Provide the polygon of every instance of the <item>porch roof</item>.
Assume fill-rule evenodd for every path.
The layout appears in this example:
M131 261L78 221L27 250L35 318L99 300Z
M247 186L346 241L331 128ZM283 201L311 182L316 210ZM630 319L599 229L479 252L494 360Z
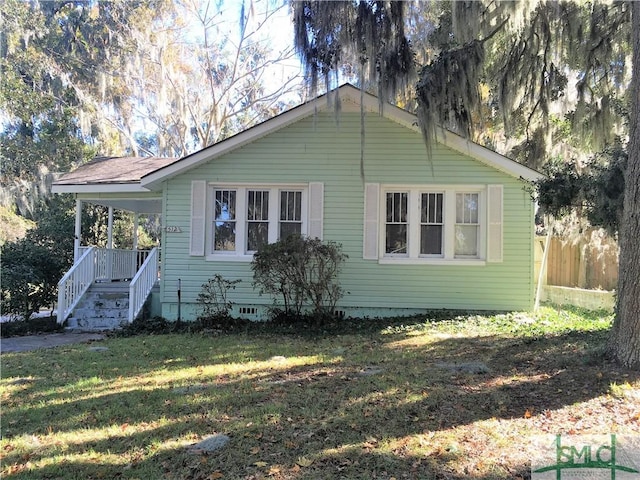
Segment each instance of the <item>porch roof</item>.
M86 202L141 213L161 213L161 192L153 192L141 186L140 181L144 175L175 162L177 158L149 157L98 157L59 177L52 185L52 193L74 193L78 199Z
M53 183L53 193L119 192L148 191L148 189L140 187L140 181L142 177L158 169L166 166L178 160L177 158L153 157L97 157L72 171L64 174Z

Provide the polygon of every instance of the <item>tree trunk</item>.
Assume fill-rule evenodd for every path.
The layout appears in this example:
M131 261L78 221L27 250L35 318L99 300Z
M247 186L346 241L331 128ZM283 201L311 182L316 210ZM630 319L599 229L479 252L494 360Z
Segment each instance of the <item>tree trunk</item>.
M618 292L616 314L609 342L609 351L615 360L626 367L640 369L640 2L631 1L632 14L633 58L630 106L631 113L630 122L630 135L628 149L628 163L625 180L623 219L620 226L620 252Z

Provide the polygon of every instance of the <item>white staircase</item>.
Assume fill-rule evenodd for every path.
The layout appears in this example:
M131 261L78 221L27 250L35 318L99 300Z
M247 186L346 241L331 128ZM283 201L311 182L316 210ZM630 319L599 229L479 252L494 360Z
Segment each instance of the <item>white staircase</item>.
M159 248L154 248L150 251L135 251L104 249L88 246L72 267L63 277L58 284L57 322L62 325L67 320L67 327L76 330L111 330L132 322L141 312L150 294L159 282Z
M120 328L128 323L129 309L129 290L130 282L126 281L118 282L96 282L92 284L74 309L72 315L67 320L67 328L71 330L94 331L100 331L111 330Z

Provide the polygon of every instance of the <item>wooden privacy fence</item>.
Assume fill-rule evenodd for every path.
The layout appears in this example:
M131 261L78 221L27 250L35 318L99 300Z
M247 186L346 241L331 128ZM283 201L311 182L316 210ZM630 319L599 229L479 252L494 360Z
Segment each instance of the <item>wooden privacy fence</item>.
M543 277L543 284L549 285L589 289L612 290L617 289L618 273L618 245L613 239L605 238L600 238L597 243L590 242L588 237L576 243L555 236L550 239L549 252L547 260L546 277ZM535 253L536 275L535 279L537 282L539 268L541 267L546 237L536 237Z

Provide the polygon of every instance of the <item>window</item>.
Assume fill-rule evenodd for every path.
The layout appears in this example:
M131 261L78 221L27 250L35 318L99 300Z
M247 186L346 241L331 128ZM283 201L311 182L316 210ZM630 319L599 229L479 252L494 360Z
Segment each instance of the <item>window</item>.
M365 206L363 258L378 260L382 263L418 263L441 262L481 264L485 261L502 262L502 185L459 186L455 185L436 187L428 186L394 187L368 183L365 187Z
M214 250L224 252L235 251L236 245L236 190L221 190L215 191L215 215L214 220L215 224L214 231Z
M479 193L456 193L456 213L455 236L455 249L454 253L456 257L478 257L479 222L478 208L479 200Z
M256 251L262 246L268 243L268 236L269 218L268 214L269 208L269 191L257 190L249 190L247 204L247 251Z
M443 250L443 193L421 193L421 200L420 210L421 220L420 245L420 255L431 256L442 256Z
M192 230L191 255L204 254L210 259L242 260L249 261L254 253L267 243L272 243L291 234L312 235L321 239L321 232L318 227L322 227L323 185L317 182L305 185L252 185L240 186L211 185L203 190L207 194L202 209L199 203L205 194L193 188L203 181L193 183L192 194ZM200 232L197 228L200 217L210 219L206 231ZM204 246L201 250L194 248L198 240L195 234L200 235ZM314 207L310 208L309 196L314 195Z
M404 192L391 192L386 194L386 246L385 253L393 255L398 254L407 254L407 204L408 194Z
M302 191L280 191L280 217L279 238L285 238L290 235L302 233Z

